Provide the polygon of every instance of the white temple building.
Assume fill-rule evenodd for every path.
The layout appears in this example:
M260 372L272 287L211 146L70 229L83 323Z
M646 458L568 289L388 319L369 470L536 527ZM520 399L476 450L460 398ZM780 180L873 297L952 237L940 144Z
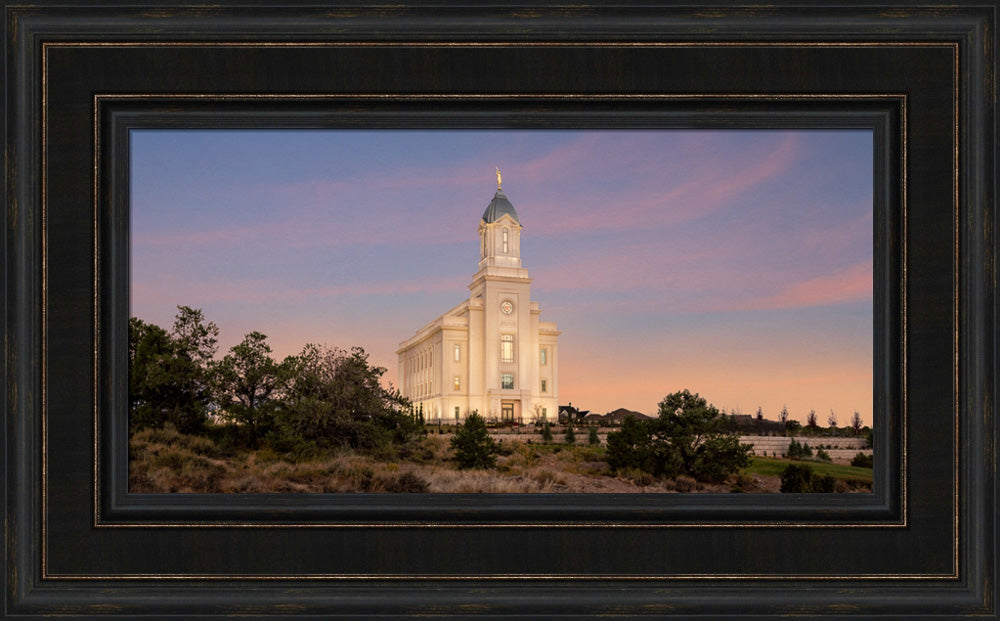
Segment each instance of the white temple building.
M418 330L415 335L401 343L398 352L400 390L422 411L427 422L460 422L472 410L488 419L529 422L539 419L555 420L558 414L558 331L555 323L540 321L540 306L530 298L531 280L520 259L521 225L516 211L501 189L501 176L497 170L498 190L479 221L480 253L478 269L472 279L469 298Z

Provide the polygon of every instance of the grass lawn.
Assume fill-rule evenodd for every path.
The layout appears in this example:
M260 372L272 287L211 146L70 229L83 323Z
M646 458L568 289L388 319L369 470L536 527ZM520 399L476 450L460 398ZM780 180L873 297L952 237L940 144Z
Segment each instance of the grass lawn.
M809 465L817 475L822 476L828 475L840 480L862 482L871 484L873 480L873 469L823 462L792 460L762 457L754 456L752 460L750 466L743 470L747 474L770 475L780 475L789 464L793 463Z

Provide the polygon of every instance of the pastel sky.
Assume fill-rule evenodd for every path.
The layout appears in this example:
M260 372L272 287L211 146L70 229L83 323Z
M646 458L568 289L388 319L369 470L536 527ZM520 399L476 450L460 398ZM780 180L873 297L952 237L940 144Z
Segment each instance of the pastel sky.
M685 130L622 131L316 130L133 130L131 137L131 313L168 328L179 304L199 308L220 327L220 355L254 329L266 333L277 357L298 353L306 342L364 347L393 384L397 378L396 347L416 330L466 298L478 258L477 222L496 190L495 166L503 170L503 188L523 223L522 257L544 320L557 322L560 330L560 402L603 413L622 406L652 415L665 394L688 387L721 408L776 417L784 404L798 421L814 409L823 425L832 409L844 426L856 409L870 425L873 405L873 137L871 131Z

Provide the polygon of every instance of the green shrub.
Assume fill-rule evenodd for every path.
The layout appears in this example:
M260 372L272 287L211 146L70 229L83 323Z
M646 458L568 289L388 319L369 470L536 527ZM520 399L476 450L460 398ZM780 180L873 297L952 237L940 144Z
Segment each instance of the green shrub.
M591 426L589 430L588 443L591 446L598 446L600 443L598 432L596 427Z
M873 468L873 456L869 455L860 452L851 460L850 465L852 466L866 468Z
M816 452L815 456L817 460L829 462L833 460L824 448L819 448Z
M813 476L813 472L811 467L807 465L803 465L791 464L785 468L781 475L781 480L780 491L783 493L805 493L811 491L811 484Z
M836 488L836 480L831 476L817 476L809 465L790 464L781 474L781 483L780 492L785 493L833 493Z
M652 471L653 467L651 458L650 437L646 423L627 416L624 420L620 431L609 433L606 438L607 448L607 462L613 471L622 471L631 468L648 471Z
M541 438L543 443L551 443L553 440L553 436L551 430L550 423L547 421L542 424Z
M575 433L573 427L571 423L566 426L564 433L564 439L565 443L570 445L575 444Z
M499 449L498 445L489 437L485 421L477 412L473 411L451 439L450 443L455 455L455 459L461 469L476 468L486 469L494 467L496 463L496 455Z
M812 492L823 493L831 493L835 492L836 484L836 479L829 475L827 475L820 477L815 475L812 482Z
M623 421L621 431L607 434L607 462L613 470L632 467L642 469L656 476L673 477L683 474L702 481L722 482L731 474L749 465L752 445L740 443L738 434L729 432L727 418L717 409L697 394L684 390L666 396L659 404L659 415L656 419L640 421L628 416Z
M800 443L793 438L790 442L784 457L791 459L805 459L813 456L813 452L807 443L804 442Z
M738 434L728 431L726 416L696 393L684 390L667 395L658 405L659 412L658 417L648 422L656 470L666 476L686 474L700 481L722 482L731 474L749 465L752 445L740 443Z

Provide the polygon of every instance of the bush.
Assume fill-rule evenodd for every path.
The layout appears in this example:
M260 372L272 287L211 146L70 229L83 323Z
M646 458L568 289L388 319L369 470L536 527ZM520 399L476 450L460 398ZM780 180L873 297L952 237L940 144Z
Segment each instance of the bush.
M429 488L429 483L417 475L411 472L406 472L387 479L384 483L385 491L395 493L420 493L427 492Z
M807 465L799 465L793 464L786 467L781 476L780 492L785 493L803 493L811 491L811 483L813 475L812 468Z
M410 404L397 391L381 386L381 378L386 369L369 364L368 353L357 347L347 351L307 344L299 355L290 357L284 362L285 386L271 421L273 436L266 441L279 452L306 454L310 451L348 448L378 458L392 458L396 449L425 435L425 427L411 411Z
M551 443L553 440L553 436L551 430L550 423L546 421L542 424L541 438L543 443Z
M682 493L688 493L696 491L698 487L696 480L690 476L681 475L675 478L675 490Z
M591 446L598 446L600 443L600 441L598 433L597 428L592 426L589 430L588 443Z
M867 455L861 452L860 452L851 460L850 465L852 466L866 468L873 468L873 456Z
M815 456L817 460L829 462L833 460L824 448L819 448L816 452Z
M607 460L612 469L627 467L639 468L658 476L673 477L682 473L702 481L720 482L750 463L751 444L740 444L738 434L727 431L727 419L721 412L698 395L685 390L668 395L660 402L658 419L639 421L631 417L624 418L621 432L607 434Z
M566 426L564 433L564 439L565 443L570 445L575 444L575 433L571 423Z
M735 477L734 485L733 483L730 492L739 493L753 489L755 482L754 478L752 476L745 474L740 474Z
M827 475L822 477L814 476L812 483L812 492L821 493L831 493L835 492L836 484L836 480L831 476Z
M656 480L653 476L648 473L640 472L633 480L634 484L639 487L646 487L652 485Z
M450 441L451 446L455 453L455 459L461 469L474 468L493 468L496 463L496 455L499 449L496 443L489 437L485 421L477 412L473 411L466 419L464 423L457 431Z
M813 456L813 452L807 443L804 442L800 443L793 438L790 442L784 457L791 459L806 459Z
M648 471L652 471L649 430L646 423L627 416L624 420L620 431L609 433L606 440L607 444L607 462L613 471L621 471L631 468Z
M831 476L817 476L809 465L790 464L782 473L780 491L784 493L831 493L835 491L837 481Z

